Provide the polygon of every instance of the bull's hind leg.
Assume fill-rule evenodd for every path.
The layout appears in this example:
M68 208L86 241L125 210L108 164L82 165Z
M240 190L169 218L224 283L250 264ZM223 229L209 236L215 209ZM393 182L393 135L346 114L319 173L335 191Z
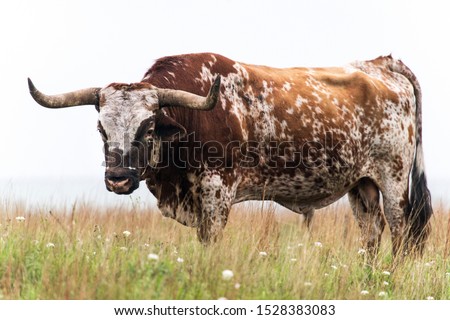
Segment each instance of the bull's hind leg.
M200 195L201 207L199 219L199 224L197 230L197 236L201 243L208 244L215 242L221 238L223 229L225 228L230 210L233 197L233 192L224 184L220 174L208 173L201 179L200 186Z
M406 178L406 183L402 184L397 181L391 181L385 182L382 190L385 215L390 228L391 233L393 254L394 259L398 258L404 244L405 218L405 214L408 207L408 195L409 191L408 186L408 181Z
M356 218L362 234L362 240L370 258L374 258L378 252L382 234L385 226L385 222L380 205L380 193L378 188L372 180L368 178L363 178L358 183L348 194L349 201L353 211L353 213Z

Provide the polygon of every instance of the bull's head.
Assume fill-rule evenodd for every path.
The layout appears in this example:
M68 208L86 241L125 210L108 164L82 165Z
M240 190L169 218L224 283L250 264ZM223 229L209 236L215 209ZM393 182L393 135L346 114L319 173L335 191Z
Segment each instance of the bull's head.
M146 83L124 84L113 83L104 88L90 88L58 95L48 96L37 90L29 78L28 81L30 92L35 101L46 108L63 108L82 105L95 105L99 113L98 128L104 142L106 167L105 176L105 182L107 190L120 194L129 194L138 188L140 180L149 166L154 164L156 155L159 155L160 141L170 141L187 133L186 129L172 118L168 116L161 109L168 106L189 108L199 110L210 110L215 106L218 98L220 86L220 77L217 77L212 85L208 95L204 97L179 90L161 89Z

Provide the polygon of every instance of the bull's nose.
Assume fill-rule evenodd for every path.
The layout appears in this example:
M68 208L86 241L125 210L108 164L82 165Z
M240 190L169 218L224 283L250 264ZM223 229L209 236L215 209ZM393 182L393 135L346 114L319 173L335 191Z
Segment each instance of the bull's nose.
M131 171L127 169L118 168L115 170L105 171L105 184L108 191L113 192L117 194L129 194L139 187L139 180L136 171Z
M117 177L110 177L106 179L109 185L115 188L118 188L126 186L130 181L130 179L129 178Z

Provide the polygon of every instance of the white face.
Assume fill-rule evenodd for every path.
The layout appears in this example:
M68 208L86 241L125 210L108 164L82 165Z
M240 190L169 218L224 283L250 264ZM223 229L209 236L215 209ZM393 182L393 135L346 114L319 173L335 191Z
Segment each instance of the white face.
M144 121L154 116L155 112L158 108L158 99L156 91L149 88L130 89L130 87L125 85L117 86L112 85L102 89L100 93L100 101L99 120L106 134L109 146L121 150L125 156L130 151L131 143L134 139L139 128Z

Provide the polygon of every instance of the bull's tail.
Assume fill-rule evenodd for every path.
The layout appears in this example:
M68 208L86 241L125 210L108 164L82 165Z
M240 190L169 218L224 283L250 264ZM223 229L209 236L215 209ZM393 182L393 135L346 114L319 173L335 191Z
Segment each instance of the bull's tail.
M422 254L424 246L430 232L430 227L429 220L433 213L430 191L427 186L427 181L425 173L422 140L422 95L420 86L417 79L410 69L399 60L392 60L391 70L401 74L407 78L413 86L416 103L416 140L414 161L411 172L411 180L409 200L409 205L406 214L406 223L407 227L406 234L406 245L405 249L411 252L413 251Z

